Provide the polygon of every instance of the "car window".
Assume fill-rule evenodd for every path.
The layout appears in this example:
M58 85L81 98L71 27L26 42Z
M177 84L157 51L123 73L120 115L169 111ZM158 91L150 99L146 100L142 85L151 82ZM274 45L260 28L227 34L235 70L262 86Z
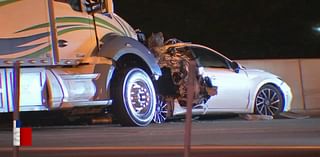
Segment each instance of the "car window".
M229 67L225 58L207 49L203 48L196 47L192 47L193 54L197 61L199 65L204 67L221 68L229 68Z

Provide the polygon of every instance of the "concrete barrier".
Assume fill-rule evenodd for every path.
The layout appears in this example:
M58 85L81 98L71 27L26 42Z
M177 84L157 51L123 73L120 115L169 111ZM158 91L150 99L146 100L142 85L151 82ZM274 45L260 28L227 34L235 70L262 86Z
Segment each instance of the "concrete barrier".
M320 59L265 59L263 60L238 60L236 61L248 68L255 68L264 70L270 72L279 76L289 84L293 92L293 96L292 111L302 112L307 111L320 111Z

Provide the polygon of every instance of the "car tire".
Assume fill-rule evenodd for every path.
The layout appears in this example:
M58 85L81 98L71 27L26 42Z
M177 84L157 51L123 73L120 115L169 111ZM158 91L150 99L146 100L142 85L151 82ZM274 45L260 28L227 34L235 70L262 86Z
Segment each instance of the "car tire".
M123 126L147 126L153 119L155 113L156 103L156 99L154 86L149 76L145 71L140 68L126 68L125 70L121 70L117 72L116 77L113 82L114 82L113 87L112 85L111 91L113 99L113 113L119 123Z
M260 88L256 96L255 101L255 113L258 114L263 115L276 116L281 112L283 111L284 105L283 106L284 102L283 96L281 92L278 88L273 85L269 84L266 84Z
M169 115L167 114L169 114L168 109L168 105L164 97L162 96L157 96L157 101L155 115L153 119L154 122L159 124L164 123L167 119Z

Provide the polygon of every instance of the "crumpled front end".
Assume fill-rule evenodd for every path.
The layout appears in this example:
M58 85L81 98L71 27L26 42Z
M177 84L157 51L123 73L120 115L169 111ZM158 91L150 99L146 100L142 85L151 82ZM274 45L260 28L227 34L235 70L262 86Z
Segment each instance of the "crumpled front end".
M186 47L175 47L174 44L171 46L169 45L172 43L160 46L152 47L151 50L154 53L158 60L158 63L162 70L164 74L163 74L162 78L160 77L158 88L159 88L159 93L164 96L173 98L177 99L181 106L186 106L187 102L188 79L190 78L189 69L193 68L197 69L197 67L190 67L190 61L194 59L191 50ZM194 86L193 93L194 97L193 98L193 105L202 104L206 103L209 98L217 94L217 87L213 86L210 79L206 77L202 77L197 70L195 76L193 86Z

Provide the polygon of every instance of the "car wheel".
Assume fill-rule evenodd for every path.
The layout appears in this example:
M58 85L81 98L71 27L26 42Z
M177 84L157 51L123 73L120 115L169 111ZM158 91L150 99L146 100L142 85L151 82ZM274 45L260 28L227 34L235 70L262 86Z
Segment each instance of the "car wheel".
M168 116L168 105L163 96L157 96L157 101L155 115L153 119L154 122L157 123L163 123L167 120Z
M155 90L152 82L150 78L147 73L140 68L127 68L126 70L120 71L117 75L116 79L114 81L114 85L111 89L111 92L114 93L113 98L114 98L114 102L113 106L114 110L114 114L121 125L126 126L145 126L149 124L153 119L155 111L156 101Z
M255 113L262 115L268 115L272 116L277 115L281 112L283 111L283 97L279 89L272 85L268 84L261 87L256 96L255 103Z

